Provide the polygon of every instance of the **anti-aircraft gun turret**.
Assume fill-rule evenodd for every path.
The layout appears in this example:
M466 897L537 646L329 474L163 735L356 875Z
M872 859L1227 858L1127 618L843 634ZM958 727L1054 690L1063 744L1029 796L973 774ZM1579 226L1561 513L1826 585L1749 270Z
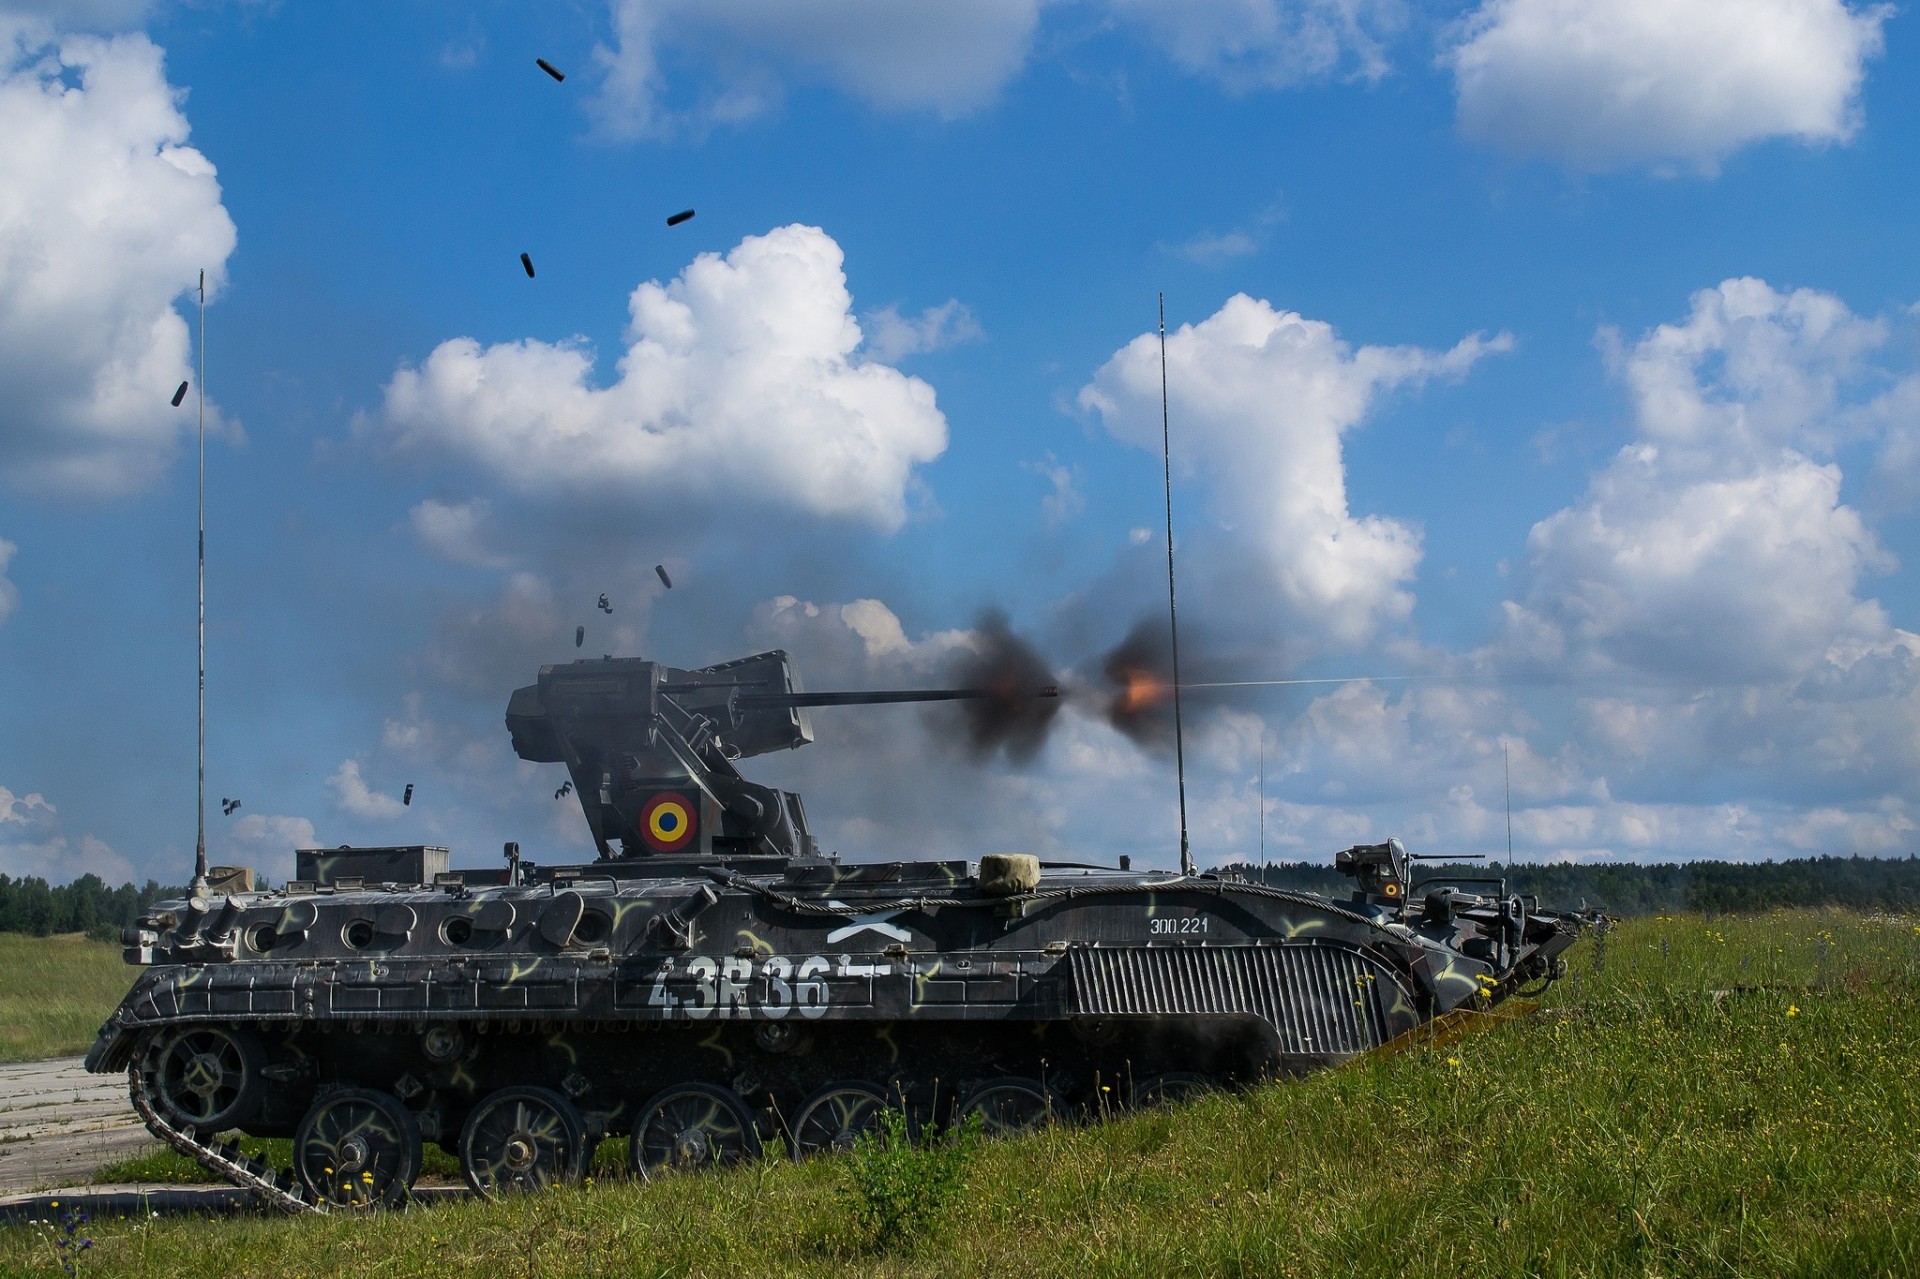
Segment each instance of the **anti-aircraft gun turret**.
M711 666L686 670L643 659L586 660L542 667L537 683L515 690L505 716L517 755L531 762L564 763L602 859L665 855L703 860L744 856L809 857L817 854L800 796L745 780L735 765L741 759L805 745L814 740L806 711L814 707L965 700L1010 702L1059 695L1056 687L1009 687L805 693L785 651L776 650Z

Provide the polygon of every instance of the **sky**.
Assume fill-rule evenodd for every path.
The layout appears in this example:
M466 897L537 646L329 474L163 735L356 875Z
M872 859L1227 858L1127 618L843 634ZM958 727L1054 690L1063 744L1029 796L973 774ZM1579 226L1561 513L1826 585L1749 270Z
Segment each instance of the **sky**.
M195 544L201 271L205 271L208 852L285 879L300 845L443 843L459 865L490 865L507 839L550 864L593 855L560 767L517 761L502 723L508 695L549 662L641 655L684 667L785 648L810 689L943 686L1003 617L1066 692L1037 751L974 751L946 708L883 706L816 711L812 746L746 766L755 779L801 791L822 846L855 860L999 852L1171 867L1180 846L1173 756L1163 723L1115 720L1108 657L1129 639L1157 650L1168 625L1158 310L1163 296L1189 825L1197 861L1312 860L1396 834L1417 852L1534 860L1753 858L1919 852L1920 510L1920 76L1911 14L1844 0L580 0L552 5L206 0L0 0L0 874L185 880L195 849Z

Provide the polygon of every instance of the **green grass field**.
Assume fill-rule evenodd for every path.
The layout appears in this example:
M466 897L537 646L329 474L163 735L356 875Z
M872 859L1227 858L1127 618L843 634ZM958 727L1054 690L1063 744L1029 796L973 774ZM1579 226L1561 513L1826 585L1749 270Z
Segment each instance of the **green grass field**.
M120 948L74 935L41 938L0 932L0 1062L30 1061L84 1052L93 1042L99 1027L129 989L138 971L122 962Z
M853 1161L841 1156L800 1166L768 1160L735 1171L638 1184L616 1180L512 1203L456 1202L369 1217L96 1222L82 1273L195 1276L488 1275L1288 1275L1859 1275L1920 1274L1920 919L1796 911L1760 917L1643 919L1614 930L1602 956L1590 940L1571 953L1575 971L1531 1017L1464 1040L1367 1059L1335 1072L1100 1124L985 1145L967 1170L968 1186L919 1236L874 1240L856 1227ZM57 1273L44 1227L0 1230L0 1273Z

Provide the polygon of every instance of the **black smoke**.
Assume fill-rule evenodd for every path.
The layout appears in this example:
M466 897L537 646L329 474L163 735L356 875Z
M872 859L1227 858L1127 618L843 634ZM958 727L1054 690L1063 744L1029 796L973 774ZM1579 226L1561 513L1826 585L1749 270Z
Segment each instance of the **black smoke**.
M1249 657L1222 652L1215 629L1186 622L1180 627L1179 698L1176 704L1174 651L1168 619L1162 614L1150 613L1140 616L1122 640L1100 658L1101 683L1079 694L1098 701L1099 711L1113 727L1143 749L1171 755L1175 747L1176 707L1190 729L1224 709L1234 701L1234 692L1215 686L1212 682L1243 678L1235 673L1248 667Z
M1107 683L1104 710L1108 723L1137 744L1155 750L1172 751L1174 743L1174 684L1171 635L1166 620L1149 617L1137 621L1120 643L1102 658L1102 672Z
M948 673L955 686L990 690L991 697L959 702L968 748L977 759L985 759L1002 750L1015 763L1027 763L1039 753L1061 704L1060 697L1036 695L1056 685L1053 674L1034 648L1011 631L1005 613L991 609L982 614L975 628L979 646L957 655Z

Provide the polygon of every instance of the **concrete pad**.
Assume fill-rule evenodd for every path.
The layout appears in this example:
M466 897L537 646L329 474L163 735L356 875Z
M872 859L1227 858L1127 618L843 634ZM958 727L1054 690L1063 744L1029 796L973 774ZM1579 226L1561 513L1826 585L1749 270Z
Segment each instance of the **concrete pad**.
M0 1194L80 1182L100 1166L159 1146L139 1119L129 1100L125 1074L92 1075L85 1071L78 1056L38 1062L0 1065Z

